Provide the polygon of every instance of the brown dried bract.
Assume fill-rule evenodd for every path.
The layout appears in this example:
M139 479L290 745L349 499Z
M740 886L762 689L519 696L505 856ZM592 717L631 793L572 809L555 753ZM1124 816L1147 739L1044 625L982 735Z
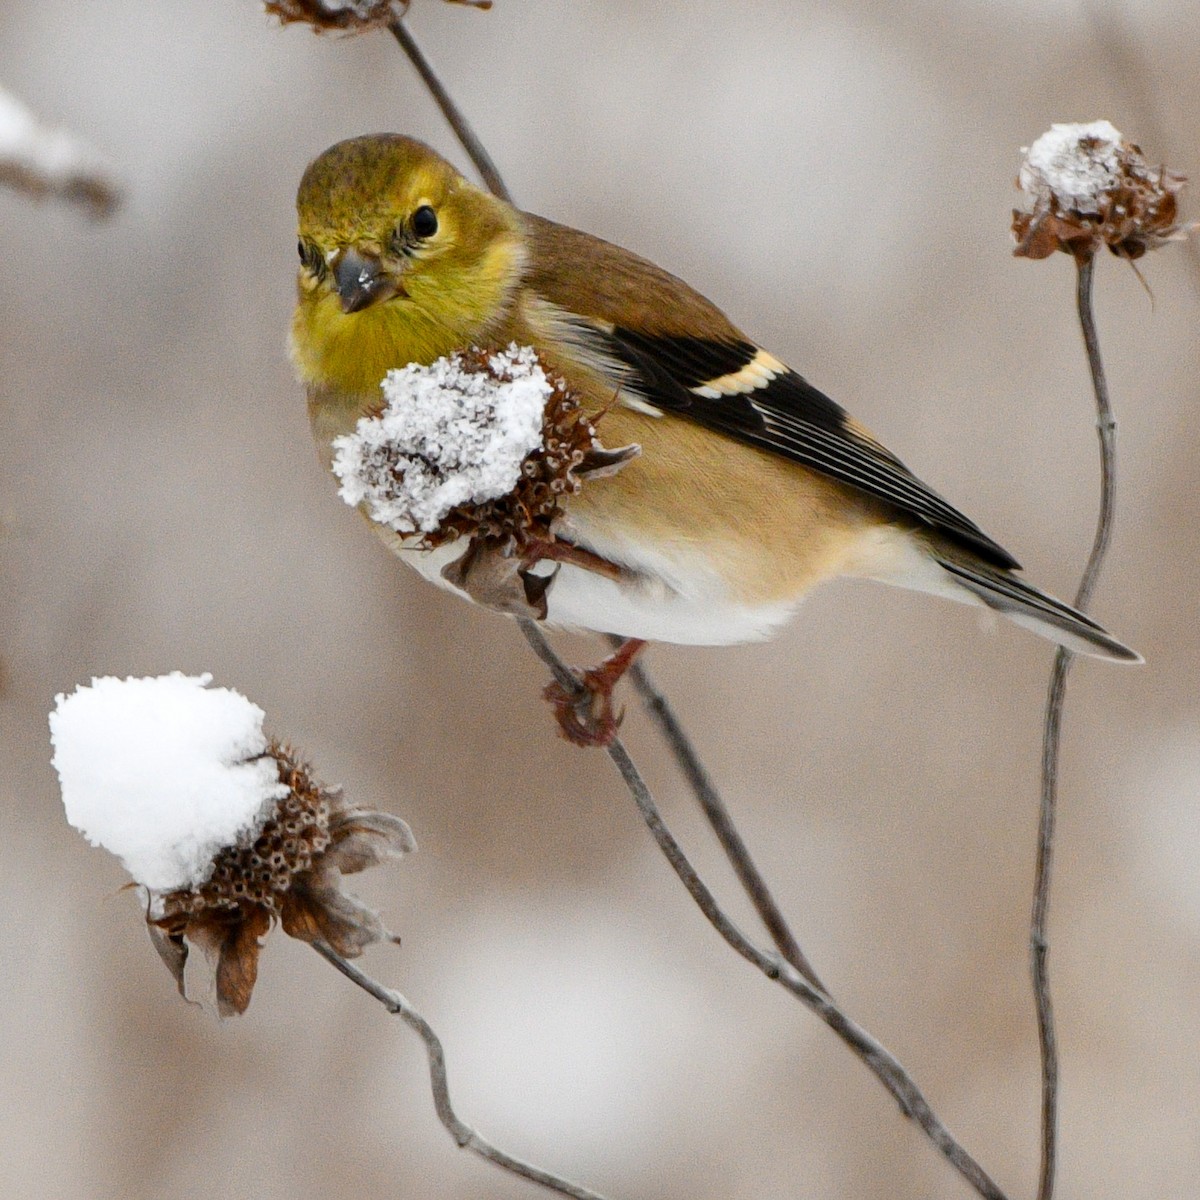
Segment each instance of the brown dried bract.
M1187 229L1178 221L1178 196L1187 178L1163 166L1151 167L1137 145L1123 140L1114 147L1104 146L1113 162L1110 181L1088 205L1073 204L1070 198L1059 195L1050 183L1034 175L1032 187L1024 171L1018 183L1031 201L1026 209L1014 209L1012 229L1017 242L1014 255L1041 260L1060 250L1081 258L1093 255L1103 246L1119 257L1135 260L1168 241L1181 239ZM1078 142L1081 161L1102 143L1085 137Z
M185 996L184 972L190 943L199 946L215 961L217 1005L222 1016L244 1013L253 992L262 940L277 919L288 935L310 942L323 941L344 957L356 957L370 944L390 937L378 914L339 890L340 877L397 858L416 847L410 830L402 820L387 813L358 809L346 802L340 789L327 788L315 780L309 767L289 748L273 740L266 752L278 765L280 779L289 789L255 837L218 853L209 880L195 888L151 895L147 921L153 943Z
M373 28L384 27L404 16L409 6L409 0L265 0L265 10L285 24L296 22L309 24L318 32L325 31L362 32ZM446 0L449 2L486 10L492 6L492 0Z

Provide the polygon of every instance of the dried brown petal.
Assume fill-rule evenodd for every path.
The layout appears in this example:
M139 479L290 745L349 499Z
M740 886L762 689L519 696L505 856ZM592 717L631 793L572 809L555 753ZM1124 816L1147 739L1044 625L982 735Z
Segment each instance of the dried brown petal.
M306 942L324 941L345 958L358 957L367 946L390 937L378 914L332 885L307 881L293 890L285 902L281 916L282 928L290 936Z
M182 931L168 932L153 922L148 920L147 927L151 942L174 979L180 996L187 1000L184 975L188 954L188 949Z
M270 929L270 915L264 908L248 912L245 918L230 927L219 949L216 973L216 988L218 1011L221 1016L242 1015L248 1006L257 977L258 959L263 939Z
M594 479L607 478L616 474L641 453L641 445L631 444L627 446L610 450L598 445L593 446L584 453L573 473L578 479Z
M441 575L448 583L464 592L478 603L494 611L543 621L547 615L546 592L552 577L547 577L543 586L530 586L531 577L514 553L513 546L479 537L473 537L461 557L443 567Z
M331 845L323 857L324 865L346 874L356 873L373 866L397 859L416 849L416 843L410 828L405 822L391 814L375 811L340 814L332 819L330 825Z

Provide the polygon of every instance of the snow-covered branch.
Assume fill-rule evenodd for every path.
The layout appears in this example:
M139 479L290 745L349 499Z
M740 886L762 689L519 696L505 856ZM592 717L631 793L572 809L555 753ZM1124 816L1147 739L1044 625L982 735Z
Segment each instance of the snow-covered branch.
M113 175L98 153L70 132L41 124L30 110L4 90L0 88L0 182L39 199L54 197L83 206L93 217L109 216L119 203L120 190Z

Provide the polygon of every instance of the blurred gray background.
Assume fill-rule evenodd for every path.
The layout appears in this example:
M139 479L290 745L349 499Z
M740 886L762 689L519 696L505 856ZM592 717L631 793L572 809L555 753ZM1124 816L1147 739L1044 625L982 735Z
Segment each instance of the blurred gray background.
M222 1025L176 999L117 864L63 821L45 725L54 695L96 675L210 671L266 708L270 730L297 741L327 779L411 822L421 853L360 884L405 940L367 954L366 968L404 991L444 1034L460 1112L505 1147L617 1197L961 1197L966 1188L827 1030L720 944L659 858L605 758L558 741L539 695L545 676L509 623L434 591L387 554L319 470L284 349L295 271L293 193L304 164L334 140L377 129L415 133L462 162L439 115L387 35L344 40L276 27L253 0L0 4L0 84L101 147L128 182L127 203L109 224L0 192L0 887L4 968L0 975L0 1170L6 1196L97 1200L387 1196L528 1198L536 1191L457 1150L435 1120L417 1040L300 944L271 938L249 1015ZM683 276L870 426L917 471L1020 557L1031 579L1063 596L1072 593L1090 541L1097 489L1092 403L1074 312L1071 261L1015 261L1007 228L1019 151L1053 121L1109 118L1156 159L1198 176L1200 11L1182 0L1119 4L962 0L649 4L499 0L491 13L415 0L410 24L527 207L629 246ZM1031 1195L1036 1172L1037 1056L1026 964L1042 701L1052 654L1047 643L934 600L863 583L821 590L773 644L720 650L656 648L648 661L683 713L806 948L843 1003L905 1060L945 1119L1013 1197ZM1098 316L1121 432L1121 515L1096 614L1148 659L1142 670L1077 665L1066 718L1052 963L1063 1059L1061 1199L1190 1196L1200 1169L1198 532L1197 259L1174 246L1142 263L1153 303L1127 266L1106 257L1098 273ZM753 922L658 742L631 698L626 733L674 825L738 918ZM578 662L603 653L583 638L560 641Z

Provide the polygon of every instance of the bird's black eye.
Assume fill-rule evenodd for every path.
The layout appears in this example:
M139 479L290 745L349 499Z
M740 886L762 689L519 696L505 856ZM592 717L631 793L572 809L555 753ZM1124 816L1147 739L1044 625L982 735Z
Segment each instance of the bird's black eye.
M428 205L421 205L413 214L411 220L412 233L419 239L425 239L430 237L438 230L438 218L433 208Z
M311 274L319 279L324 277L326 270L326 263L318 245L302 238L298 243L297 247L302 267Z

